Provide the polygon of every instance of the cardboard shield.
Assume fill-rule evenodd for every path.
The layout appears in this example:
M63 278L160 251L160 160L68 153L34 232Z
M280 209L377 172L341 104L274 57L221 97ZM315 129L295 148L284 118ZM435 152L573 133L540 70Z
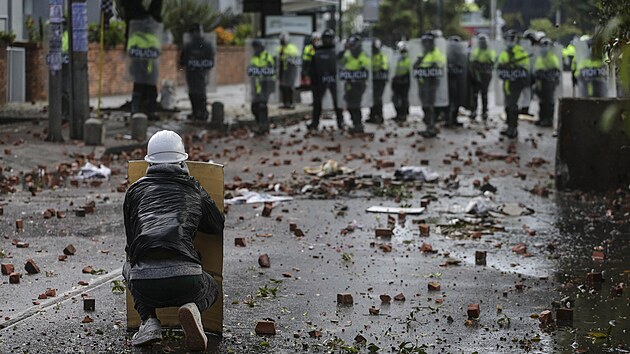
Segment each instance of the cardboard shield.
M443 63L440 63L437 67L427 70L420 69L418 65L420 60L425 54L422 45L421 39L415 38L408 41L409 54L411 65L411 83L409 95L410 105L422 106L422 91L427 89L427 84L431 85L435 91L434 107L447 107L449 103L448 96L447 66L446 57L447 49L446 40L440 37L435 39L435 48L443 59Z
M202 33L200 38L193 38L188 31L183 37L183 47L182 51L186 51L190 53L183 64L184 70L188 78L188 71L192 75L198 76L199 84L203 80L206 92L216 92L217 88L215 71L216 65L216 32L206 33ZM203 88L199 85L191 88L189 84L189 92L194 93Z
M293 46L295 52L294 56L289 50L289 54L283 54L281 45L278 50L278 79L280 85L285 86L298 87L300 84L300 74L302 66L303 45L304 41L303 36L289 36L289 45Z
M449 89L449 103L458 107L470 107L468 80L468 62L467 43L462 41L453 41L449 40L447 44L448 85Z
M129 76L134 83L150 85L156 85L159 78L159 63L162 41L163 25L150 18L149 19L133 20L129 22L129 37L127 46L128 72Z
M265 102L270 103L274 103L278 101L278 87L277 82L278 70L277 63L279 44L278 39L247 39L245 45L245 55L246 95L246 101L252 103ZM262 43L262 52L257 54L251 45L256 42Z
M541 92L541 82L544 81L548 83L555 82L556 87L553 93L553 101L563 96L562 54L562 48L555 44L549 48L538 47L535 49L533 61L533 70L532 72L536 80L535 89L536 93L535 97L540 101L540 94L547 94Z
M577 79L577 93L579 97L610 97L614 95L610 91L610 82L609 69L602 59L597 59L593 57L592 53L587 40L580 40L575 45L576 49L575 64L575 69L574 74Z
M196 250L201 254L202 267L205 272L212 274L217 283L219 292L215 303L207 310L202 313L202 322L205 331L218 334L222 334L223 318L223 293L222 289L223 245L223 235L208 235L197 231L194 243ZM201 185L212 198L222 213L224 209L224 175L223 166L211 163L187 161L190 174L197 179ZM157 314L163 327L179 327L178 307L157 309ZM133 299L127 289L126 296L127 320L128 331L136 330L140 326L141 320L134 307ZM133 183L145 175L148 163L144 161L130 161L128 167L128 177L129 183Z
M346 50L341 44L338 44L338 53L339 53L337 65L337 88L338 102L343 102L346 108L351 109L367 107L371 107L373 98L372 95L372 76L371 53L372 46L371 41L361 41L360 52L353 54L350 50ZM357 61L360 63L360 68L348 68L347 65Z

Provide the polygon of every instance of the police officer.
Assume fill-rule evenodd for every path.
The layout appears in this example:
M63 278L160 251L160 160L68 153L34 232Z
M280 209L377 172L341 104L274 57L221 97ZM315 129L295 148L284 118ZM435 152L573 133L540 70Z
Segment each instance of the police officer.
M576 52L576 59L573 63L573 86L578 85L581 97L606 97L608 90L607 84L608 76L608 71L606 65L601 58L593 57L591 54L593 43L593 39L588 35L584 35L580 39L578 44L583 48L577 56Z
M311 85L309 73L310 69L310 65L315 54L316 48L321 45L321 35L317 32L312 32L310 39L310 43L305 46L303 50L302 59L301 85L302 86L309 86Z
M534 124L544 127L551 127L553 124L553 118L555 103L555 92L557 87L560 82L561 69L561 65L560 61L552 49L553 45L552 41L547 38L543 38L540 42L540 55L536 58L534 66L534 75L536 80L535 91L540 101L539 120Z
M298 72L298 67L301 63L300 53L295 45L289 42L289 36L286 32L279 35L280 43L278 73L279 86L281 95L282 105L280 108L289 109L293 109L294 107L293 103L294 87L295 86Z
M448 116L446 118L445 127L455 127L463 125L457 121L460 106L467 107L468 96L468 92L467 88L468 80L467 63L466 48L462 46L461 37L457 36L451 36L448 40L447 58L448 76L449 108Z
M410 78L411 65L406 42L402 41L399 41L396 46L399 54L396 64L394 76L392 79L391 86L393 94L392 99L396 114L394 121L399 122L405 122L409 113L409 100Z
M529 72L530 64L529 54L524 51L523 47L518 44L518 37L517 32L513 30L508 30L505 36L506 49L500 53L497 62L497 69L499 78L503 80L503 90L505 98L505 110L507 117L507 128L500 133L510 138L516 138L518 134L517 128L519 111L518 102L520 96L524 88L530 84Z
M150 15L146 14L143 18L134 21L142 21L146 26L130 34L127 45L127 52L132 59L131 66L131 72L134 77L131 110L131 114L139 112L146 114L149 120L157 120L160 118L156 115L157 103L157 89L156 82L149 81L156 81L159 68L159 58L161 47L161 42L157 34L150 30L150 25L154 20Z
M208 73L214 66L215 51L211 43L204 38L202 34L202 26L199 24L192 24L189 30L190 40L184 45L180 57L180 66L185 68L186 73L186 77L192 109L192 119L196 120L207 121L209 114L207 108L207 103L206 88L208 80Z
M576 51L575 45L572 42L578 38L574 38L566 47L562 49L563 65L563 70L567 71L571 71L573 61L575 57Z
M369 119L365 122L369 123L380 124L384 123L383 112L383 93L389 77L389 63L388 58L381 50L381 39L375 38L372 43L372 68L373 100Z
M361 47L361 39L357 36L351 36L346 43L345 50L341 55L341 64L340 77L345 81L344 88L344 99L354 127L347 130L351 133L361 133L364 131L362 122L361 109L362 98L367 86L367 80L371 63L368 57Z
M248 69L248 75L250 78L252 89L251 96L251 110L255 118L258 127L255 133L261 135L269 133L268 104L269 97L275 88L275 60L265 48L261 40L255 39L252 43L254 54L251 59Z
M322 109L322 101L326 91L330 91L336 116L337 124L338 129L342 130L344 128L343 117L343 111L339 107L337 99L337 82L336 78L337 72L337 57L335 45L335 32L331 29L327 29L322 34L322 43L320 47L316 47L315 53L310 64L309 73L313 95L313 105L312 122L306 127L310 130L317 130L319 126L319 122Z
M486 35L483 34L478 36L478 44L473 50L470 56L470 72L472 96L470 120L475 120L477 112L478 102L478 96L481 95L482 107L482 118L484 122L488 119L488 89L492 76L496 56L496 52L488 46L488 40Z
M439 49L435 47L435 38L433 34L429 33L421 36L421 44L423 48L423 52L416 60L413 66L414 70L414 75L418 81L420 98L424 115L424 121L427 129L419 133L424 137L430 138L437 136L437 130L435 126L437 118L435 108L437 90L442 79L444 79L444 71L446 64L446 57Z

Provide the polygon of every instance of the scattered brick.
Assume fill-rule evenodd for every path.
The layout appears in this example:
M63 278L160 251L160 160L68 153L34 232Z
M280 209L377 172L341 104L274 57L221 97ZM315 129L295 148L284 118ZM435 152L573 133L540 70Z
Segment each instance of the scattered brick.
M95 298L89 297L84 297L83 300L83 307L84 311L95 311Z
M0 265L2 275L9 275L15 271L14 266L13 264L8 263L4 263Z
M20 282L21 274L22 273L14 272L9 275L9 283L12 284L17 284Z
M441 284L436 282L429 282L428 285L428 290L431 291L440 291L441 289Z
M373 307L369 308L369 314L372 315L378 315L380 313L380 309L378 308Z
M78 217L85 217L86 215L86 210L83 208L79 208L75 209L75 215Z
M28 274L35 274L40 273L40 269L37 265L33 259L28 259L25 264L25 270L26 270Z
M539 315L539 320L542 327L546 327L554 325L554 321L551 310L543 310Z
M267 203L267 201L264 205L262 212L262 216L265 217L270 217L271 213L273 209L273 204L271 203Z
M337 294L337 304L344 305L353 305L353 299L352 294L348 293L341 293Z
M601 261L605 260L605 253L601 251L593 251L592 256L592 260L597 261Z
M376 228L375 231L375 236L378 237L391 238L392 234L392 229L388 228Z
M382 244L378 246L383 252L387 253L392 252L392 248L393 249L391 244Z
M16 223L16 228L19 230L23 230L24 226L24 221L22 219L18 219L14 222Z
M556 321L557 325L562 326L572 326L573 322L573 309L563 308L557 308L556 311Z
M485 266L486 264L486 260L487 252L485 251L476 251L475 254L475 264Z
M382 294L381 296L380 294L380 299L382 303L390 303L391 301L391 296L386 294Z
M39 300L46 299L49 297L44 293L40 294L39 293L38 298Z
M518 243L518 244L512 247L512 252L516 253L517 254L523 255L527 253L527 246L523 243Z
M95 271L94 270L92 266L86 266L82 269L82 273L87 274L91 274Z
M235 246L238 247L246 247L246 243L244 238L240 237L238 237L234 239Z
M296 237L304 237L305 235L303 231L301 229L297 228L293 231L293 232Z
M430 202L428 199L421 199L420 204L421 207L427 208Z
M79 281L77 284L82 286L86 286L90 284L89 283L85 281L81 281L83 280Z
M357 343L366 343L367 341L367 339L363 336L361 334L357 334L359 335L355 336L354 341Z
M620 297L623 295L623 290L625 286L625 284L624 283L620 283L615 285L611 288L611 293L613 296Z
M43 217L45 219L50 219L52 217L52 213L48 210L46 210L45 212L44 210Z
M315 330L313 330L309 332L308 333L311 338L320 338L322 335L321 331Z
M276 335L276 331L275 322L271 321L258 321L256 324L255 329L255 333L258 335Z
M293 222L289 223L289 228L290 232L294 232L297 228L297 224Z
M600 283L603 282L603 277L601 272L591 272L586 274L586 282L590 284Z
M271 264L270 265L270 260L268 254L263 254L259 256L258 260L258 264L263 268L269 268Z
M76 253L76 249L71 243L64 248L63 253L66 255L74 255Z
M397 301L404 301L406 300L404 294L402 293L400 293L395 296L394 295L394 300Z
M434 251L431 244L427 243L423 243L420 248L420 252L425 253L434 253Z
M524 286L525 285L521 282L517 282L515 285L515 289L521 291L523 290Z
M80 322L85 323L92 323L94 320L89 316L85 316L83 320Z
M58 261L65 261L67 259L67 255L59 255L58 257Z
M419 224L419 226L420 234L423 236L429 236L430 234L430 227L428 224L422 223L423 224Z
M21 242L17 242L16 245L17 248L27 248L29 247L29 243L27 242L19 241Z
M480 317L480 308L479 304L469 304L467 307L467 314L469 319L475 319Z
M48 297L56 297L56 289L54 288L47 288L46 292L45 290L45 295Z

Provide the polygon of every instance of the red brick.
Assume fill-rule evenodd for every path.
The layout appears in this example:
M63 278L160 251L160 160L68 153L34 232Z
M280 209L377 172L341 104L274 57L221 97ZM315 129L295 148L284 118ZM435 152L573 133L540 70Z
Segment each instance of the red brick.
M19 241L21 242L17 242L16 245L17 248L27 248L29 247L29 243L27 242Z
M67 255L59 255L58 257L58 261L65 261L67 259Z
M573 309L563 308L559 308L557 309L556 310L556 322L558 325L565 326L572 326L573 320Z
M425 253L432 253L434 252L431 244L427 243L423 243L420 248L420 252Z
M603 261L605 258L605 253L601 251L593 251L592 256L592 260L597 261Z
M422 223L423 224L419 224L419 226L420 234L423 236L429 236L430 234L430 227L428 224Z
M38 295L38 299L46 299L49 297L44 293Z
M240 237L238 237L234 239L235 246L238 247L246 247L246 243L244 238Z
M603 282L603 278L602 273L598 272L590 272L592 273L587 273L586 278L586 282L590 284L599 283Z
M392 229L388 228L376 228L375 231L375 235L376 237L391 238L392 234Z
M30 274L35 274L40 273L40 269L37 265L34 260L30 259L28 259L25 264L25 270Z
M515 285L515 289L518 290L523 290L524 286L525 285L521 282L517 282Z
M404 294L402 293L400 293L395 296L394 295L394 300L397 301L404 301L406 300Z
M290 223L289 224L289 228L290 232L294 232L297 228L297 224L292 222Z
M270 265L270 260L268 254L263 254L259 256L258 260L258 264L263 268L269 268L271 264Z
M78 217L85 217L86 215L86 210L83 208L79 208L75 209L75 215Z
M486 260L487 252L483 251L476 251L475 254L475 264L485 266L486 264Z
M378 308L373 307L369 308L369 314L372 315L378 315L380 313L380 309Z
M17 219L15 223L18 230L22 230L24 227L24 221L21 219Z
M94 320L89 316L85 316L83 320L80 322L85 323L92 323Z
M255 333L258 335L276 335L276 333L275 322L269 321L257 321L255 329Z
M76 253L76 249L71 243L64 248L63 253L66 255L74 255Z
M78 281L77 284L82 286L86 286L90 284L89 283L85 281L81 280L82 281Z
M379 296L382 303L390 303L391 301L391 296L386 294L383 294Z
M45 212L44 210L43 217L45 219L50 219L52 217L52 213L48 210L46 210Z
M57 210L59 211L56 211L56 217L59 219L65 218L66 216L65 212L61 211Z
M429 282L428 285L428 290L431 291L440 291L441 289L441 284L437 282Z
M623 295L623 290L625 286L625 284L624 283L620 283L618 284L617 284L611 288L611 295L615 296L620 297Z
M337 304L344 305L353 305L353 298L352 294L348 293L341 293L337 294Z
M469 304L467 307L467 314L469 319L475 319L480 317L480 308L479 304Z
M304 237L305 235L303 231L299 228L296 228L293 232L296 237Z
M12 284L17 284L20 282L21 274L22 273L14 272L9 275L9 283Z
M91 297L84 297L83 300L83 307L84 311L95 311L95 299Z
M264 206L261 215L264 217L270 217L273 207L272 203L264 203Z
M357 343L366 343L367 341L367 339L363 336L361 334L357 334L359 335L355 336L354 341Z
M518 243L518 244L512 247L512 252L522 255L523 255L527 253L527 246L523 243Z
M421 207L427 208L430 203L431 202L427 199L421 199L420 204Z
M48 288L45 293L46 296L51 297L56 297L56 289L52 288Z
M14 272L15 271L14 266L13 264L7 263L3 263L0 267L1 267L1 271L3 275L8 275Z
M82 273L87 274L91 274L95 271L94 270L92 266L86 266L82 269Z
M539 315L539 319L541 326L545 327L550 326L554 324L554 321L552 313L550 310L543 310Z
M321 331L315 330L311 330L313 331L309 331L308 333L311 338L320 338L322 335Z

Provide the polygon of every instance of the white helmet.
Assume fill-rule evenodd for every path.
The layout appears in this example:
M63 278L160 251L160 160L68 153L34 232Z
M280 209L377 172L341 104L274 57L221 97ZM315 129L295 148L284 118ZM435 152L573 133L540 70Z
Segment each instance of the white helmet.
M161 164L176 163L184 161L188 158L188 154L185 151L184 145L180 136L175 132L167 130L163 130L154 134L148 142L147 153L144 159L148 162L154 164Z

